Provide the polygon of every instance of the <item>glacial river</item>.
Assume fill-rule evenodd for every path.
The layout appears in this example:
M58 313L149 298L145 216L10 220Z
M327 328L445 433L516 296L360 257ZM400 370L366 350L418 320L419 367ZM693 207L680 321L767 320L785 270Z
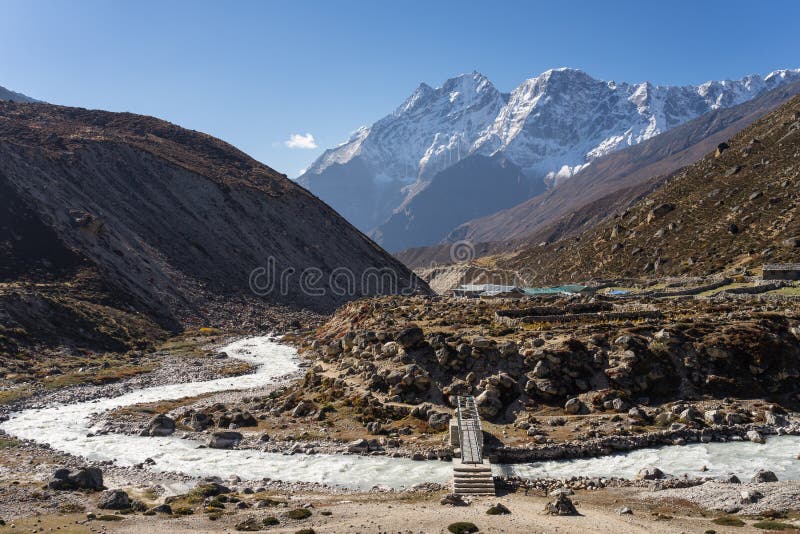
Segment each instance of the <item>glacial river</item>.
M55 449L96 461L116 460L116 466L135 465L151 457L156 463L149 469L180 472L194 476L217 476L224 478L234 475L253 480L268 478L290 481L316 482L358 489L368 489L378 484L396 488L408 487L419 482L448 482L453 470L449 462L429 461L422 462L379 456L332 455L287 455L250 450L227 450L200 448L200 442L174 436L153 438L118 434L92 435L94 431L90 422L94 414L134 404L163 401L201 394L261 387L299 368L295 350L269 337L241 339L223 348L230 356L254 364L257 370L252 374L200 382L166 385L142 389L115 397L27 410L13 414L0 428L12 436L48 444ZM642 466L654 465L671 474L697 474L703 464L710 469L705 475L736 473L741 477L748 477L758 468L770 468L782 479L800 479L800 461L795 459L800 449L800 437L772 437L765 446L747 442L703 444L642 450L601 458L544 463L494 466L495 473L537 477L604 476L633 477Z

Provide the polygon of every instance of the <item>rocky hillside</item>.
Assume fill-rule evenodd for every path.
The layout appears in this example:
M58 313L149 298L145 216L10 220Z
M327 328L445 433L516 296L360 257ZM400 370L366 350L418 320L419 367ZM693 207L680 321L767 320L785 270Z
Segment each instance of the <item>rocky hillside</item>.
M346 143L325 152L298 180L365 232L378 228L377 239L390 234L382 225L396 211L409 211L410 200L430 186L435 175L475 154L486 156L500 155L521 169L528 181L528 197L559 184L600 157L651 138L710 111L734 106L800 77L800 71L780 70L765 76L749 76L738 81L709 82L696 86L674 87L598 80L579 70L562 68L548 71L524 82L509 94L500 93L487 78L477 73L452 78L436 89L423 84L393 112L371 126L359 129ZM427 236L412 234L402 248L420 245ZM507 193L496 190L497 198L481 197L493 205ZM449 198L437 198L443 205Z
M472 242L475 257L513 251L532 243L550 242L586 231L617 211L622 211L662 184L664 179L675 171L698 160L724 141L800 92L800 81L770 91L741 105L711 112L639 144L600 158L559 187L545 192L511 208L462 224L445 237L443 244L404 250L395 255L411 268L418 269L451 263L450 252L451 244L464 240Z
M645 299L637 302L598 298L554 296L521 300L389 297L348 303L317 331L316 339L305 339L302 350L318 364L306 374L302 389L270 404L279 411L290 411L305 397L305 414L333 401L338 410L353 409L370 432L391 434L406 425L436 432L443 431L457 395L474 395L481 415L492 423L508 425L492 439L520 443L523 449L518 459L529 458L535 444L552 443L571 433L584 447L589 439L656 432L641 443L653 445L688 436L670 433L716 425L739 425L777 415L722 409L716 401L717 411L704 416L690 401L729 398L763 399L796 407L800 371L796 306L778 295L767 298L727 297L715 299ZM595 419L588 425L574 414L627 414L626 426L604 427ZM556 450L538 450L536 459L559 457Z
M800 97L795 97L724 143L695 164L673 174L664 185L631 207L579 236L540 246L530 245L517 252L495 256L489 260L505 268L526 270L537 283L596 278L639 276L647 273L664 274L707 274L730 268L757 267L767 262L800 262L800 220L798 216L798 186L800 182Z
M685 166L695 162L723 142L800 92L800 82L787 84L744 103L730 108L715 110L639 144L600 158L559 187L548 191L514 207L465 224L453 231L447 239L452 242L465 239L474 242L487 242L526 239L534 242L551 241L563 236L583 231L614 211L613 209L630 202L638 196L656 186L658 180ZM577 213L583 207L588 213Z
M36 102L38 101L20 93L9 90L4 87L0 86L0 100L4 100L18 102L25 102L29 103Z
M221 306L248 300L327 312L346 300L367 294L390 293L417 285L414 275L310 193L278 173L218 139L150 117L37 104L0 102L0 260L0 288L7 300L40 284L54 294L88 299L96 304L156 319L160 325L178 329L186 318L213 318ZM342 268L352 279L332 289L330 273ZM379 287L375 270L384 269L393 279ZM250 290L251 275L256 268L265 268L254 280L259 289L258 297ZM95 308L95 318L106 313ZM35 290L33 300L43 298ZM9 314L20 313L12 305Z

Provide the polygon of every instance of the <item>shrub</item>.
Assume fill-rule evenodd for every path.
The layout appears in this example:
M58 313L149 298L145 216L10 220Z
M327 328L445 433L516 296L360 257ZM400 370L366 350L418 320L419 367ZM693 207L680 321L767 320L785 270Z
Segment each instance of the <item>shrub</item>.
M172 510L172 511L174 515L183 515L181 516L189 515L193 515L194 512L192 508L186 507L177 507Z
M120 521L124 518L118 515L104 514L106 515L101 515L96 518L97 520L104 521Z
M286 514L290 519L299 520L303 520L308 518L312 515L311 511L305 508L300 508L291 510Z
M266 526L271 526L278 525L279 521L276 517L272 516L268 516L262 520L262 523Z
M489 508L486 513L489 515L506 515L511 513L509 509L501 503L497 503Z
M456 522L448 526L448 531L454 534L470 534L474 533L479 532L478 528L475 524L468 522Z
M303 528L305 529L301 529L295 532L295 534L316 534L314 529L312 528Z
M753 527L765 530L783 531L784 530L795 530L796 527L790 524L782 523L777 521L769 520L764 520L753 524Z
M714 519L712 522L715 524L723 526L731 526L740 527L745 525L745 522L738 518L730 516L725 516Z
M64 514L81 513L85 512L85 508L83 505L75 503L65 503L60 505L57 512Z

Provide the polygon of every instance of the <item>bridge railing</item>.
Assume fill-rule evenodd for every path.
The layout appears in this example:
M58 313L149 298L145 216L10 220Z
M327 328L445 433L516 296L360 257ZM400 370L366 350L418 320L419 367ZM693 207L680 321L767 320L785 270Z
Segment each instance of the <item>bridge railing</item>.
M457 402L457 416L462 463L475 464L481 464L483 460L482 426L480 420L473 397L469 396L467 397L458 397Z

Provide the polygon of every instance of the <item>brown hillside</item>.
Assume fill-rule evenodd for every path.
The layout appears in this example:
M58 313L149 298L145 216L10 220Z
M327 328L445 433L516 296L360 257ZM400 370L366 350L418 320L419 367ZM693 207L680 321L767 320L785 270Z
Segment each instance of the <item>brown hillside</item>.
M599 159L560 186L513 207L483 218L464 223L448 236L448 241L467 240L476 244L476 254L480 256L514 251L528 244L555 240L584 232L618 210L623 210L660 185L665 177L685 166L697 161L721 142L731 137L800 92L800 83L794 83L766 93L750 101L731 108L713 111L637 145L613 153ZM449 263L449 244L411 249L395 254L401 261L414 268L426 267L434 263Z
M631 208L579 236L543 246L530 246L516 253L494 257L493 261L504 268L523 269L533 274L533 280L544 282L594 278L638 276L653 272L659 274L706 274L732 267L755 267L768 262L800 262L800 221L797 217L800 177L800 97L796 97L773 112L759 120L728 141L729 147L720 153L712 153L669 178L665 185L638 202Z
M38 104L0 103L0 324L47 324L49 304L36 307L42 298L59 300L63 296L156 319L163 327L178 328L186 320L219 317L221 305L255 299L261 304L329 311L346 300L369 294L395 291L415 284L415 276L308 191L219 139L150 117ZM267 267L273 258L276 276L291 269L295 275L286 285L256 298L250 288L250 274L256 268ZM379 288L363 283L362 273L373 268L390 270L396 277L396 287ZM350 292L331 291L329 274L344 267L356 275ZM67 329L86 330L82 323L100 324L110 313L97 308L93 318L60 321ZM323 289L319 295L305 290L298 276L307 267L322 275L318 282L305 280L306 288ZM14 295L27 294L31 314L12 305Z

